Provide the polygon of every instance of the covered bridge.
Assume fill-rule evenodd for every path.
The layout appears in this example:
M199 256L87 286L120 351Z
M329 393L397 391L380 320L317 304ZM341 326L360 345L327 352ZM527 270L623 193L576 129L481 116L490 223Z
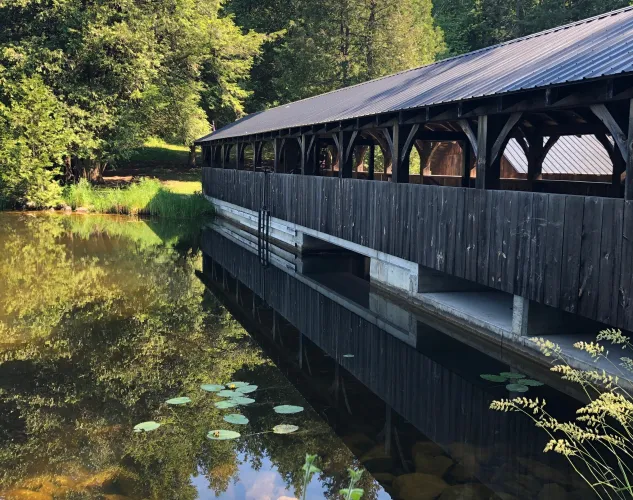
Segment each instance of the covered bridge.
M633 8L629 7L421 67L249 115L197 141L204 151L203 190L209 199L259 213L264 209L274 217L316 237L334 238L341 245L351 244L514 295L518 298L587 317L609 325L633 329L631 295L633 272ZM422 168L431 146L441 144L452 149L456 167L434 174ZM504 155L522 174L509 176L502 167ZM564 175L551 175L553 154Z

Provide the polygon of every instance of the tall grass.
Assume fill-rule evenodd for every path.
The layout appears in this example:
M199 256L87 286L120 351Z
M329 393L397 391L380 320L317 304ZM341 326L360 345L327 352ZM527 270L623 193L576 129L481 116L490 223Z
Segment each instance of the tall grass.
M148 215L175 218L194 218L213 214L212 206L200 193L186 194L174 193L164 188L159 181L152 179L142 179L141 181L122 188L102 188L93 186L88 182L84 180L75 185L68 186L64 189L63 196L64 201L74 209L83 208L91 212L140 215Z

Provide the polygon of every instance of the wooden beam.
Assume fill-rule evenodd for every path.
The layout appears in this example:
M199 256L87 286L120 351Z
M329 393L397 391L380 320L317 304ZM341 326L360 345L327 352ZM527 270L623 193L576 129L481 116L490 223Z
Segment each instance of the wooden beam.
M375 166L375 144L370 145L369 155L368 176L369 181L370 180L374 180Z
M470 143L475 156L478 156L478 142L477 137L474 133L472 129L468 120L463 119L458 121L458 123L466 135Z
M590 106L591 111L600 119L612 136L621 153L623 158L627 158L627 137L616 120L604 104L598 104Z
M402 125L397 123L393 125L391 133L386 135L390 141L392 161L392 182L401 183L407 183L409 180L409 161L410 153L414 140L419 128L419 124L409 125Z
M494 143L491 151L491 155L490 162L494 162L500 155L503 151L507 142L508 136L510 132L515 126L521 118L522 114L520 111L516 113L512 113L508 118L499 134L496 139Z
M276 137L273 141L273 172L281 172L281 157L283 146L284 140Z

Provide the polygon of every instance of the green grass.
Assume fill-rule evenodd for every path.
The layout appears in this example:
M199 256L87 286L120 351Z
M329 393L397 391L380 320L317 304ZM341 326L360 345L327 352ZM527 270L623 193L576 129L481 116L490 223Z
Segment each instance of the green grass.
M171 191L163 186L157 179L141 179L141 181L122 188L104 188L96 187L83 180L77 184L68 186L64 189L63 196L64 201L74 209L81 208L87 209L89 212L140 215L148 215L172 218L194 218L212 215L213 211L211 204L198 192L186 194Z
M189 156L189 148L184 145L180 145L170 144L158 138L151 138L129 158L128 163L145 162L158 162L174 164L187 164Z

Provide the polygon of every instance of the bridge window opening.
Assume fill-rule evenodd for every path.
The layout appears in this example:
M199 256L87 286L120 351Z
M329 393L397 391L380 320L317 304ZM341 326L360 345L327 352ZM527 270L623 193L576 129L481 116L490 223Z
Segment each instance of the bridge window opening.
M263 142L261 155L262 155L261 167L259 167L255 170L259 171L263 169L272 170L274 165L274 149L273 144L269 141Z
M241 168L248 170L252 170L255 161L254 154L254 149L252 144L247 144L243 149L243 158Z

